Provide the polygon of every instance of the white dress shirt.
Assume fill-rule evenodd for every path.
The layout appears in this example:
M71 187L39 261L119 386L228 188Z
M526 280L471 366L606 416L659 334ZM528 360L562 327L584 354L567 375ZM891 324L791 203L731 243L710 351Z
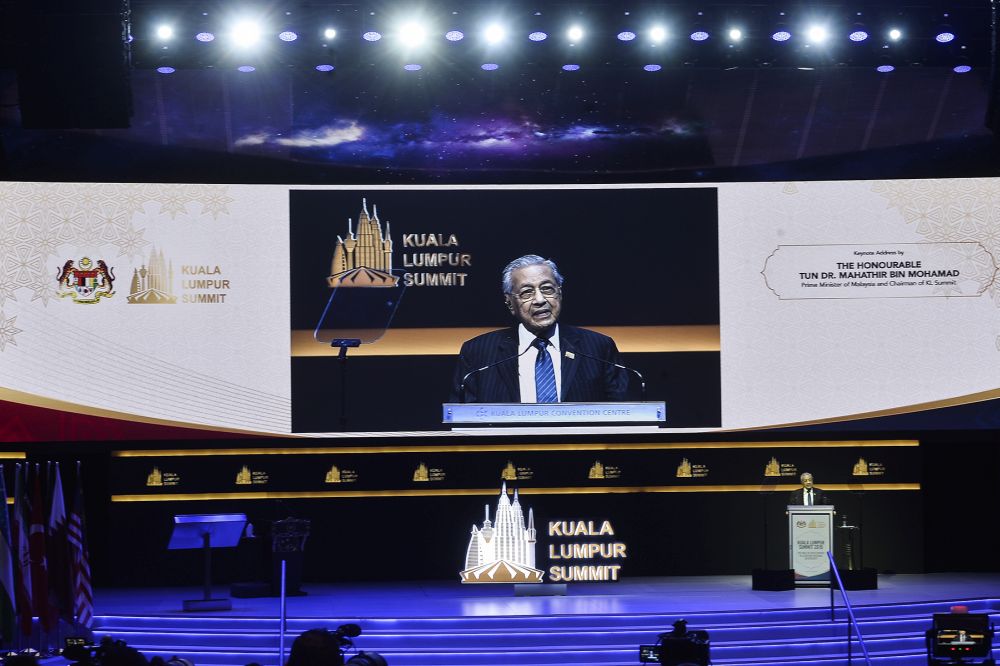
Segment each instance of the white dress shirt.
M523 324L518 324L518 353L521 354L518 359L518 367L520 398L521 403L536 403L535 365L537 360L537 354L529 350L538 336L528 331ZM551 355L556 384L556 391L561 402L561 349L559 335L558 324L556 324L551 337L548 340L549 344L545 351Z

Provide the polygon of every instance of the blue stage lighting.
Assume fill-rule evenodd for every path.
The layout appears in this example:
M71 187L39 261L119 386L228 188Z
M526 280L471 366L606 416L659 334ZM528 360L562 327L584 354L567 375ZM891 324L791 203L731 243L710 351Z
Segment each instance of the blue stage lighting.
M585 33L582 27L575 25L569 28L566 33L567 37L571 42L575 43L581 41L583 38Z
M485 63L481 65L481 69L488 71L494 71L499 69L499 65L495 63Z
M157 27L156 30L156 35L158 39L162 41L166 41L172 39L174 35L174 30L172 26L164 24Z
M156 72L163 74L170 74L176 72L175 68L167 66L162 66L157 68Z
M565 71L577 71L580 69L580 65L576 64L566 64L561 67Z
M621 41L631 41L636 39L636 33L629 31L623 31L617 34L617 39Z
M250 73L256 71L256 67L249 65L242 65L237 68L238 71L245 73Z
M261 36L261 28L257 23L250 21L241 21L234 26L231 35L231 39L237 46L246 47L252 46L258 42Z
M774 41L779 42L783 42L789 40L792 36L790 32L784 30L780 30L773 33L771 37Z
M700 42L709 39L709 33L705 31L696 31L690 34L690 40Z
M960 74L969 72L972 68L968 65L958 65L953 68L953 71Z
M281 41L290 42L294 41L298 39L297 33L290 31L284 31L279 33L278 37Z
M667 35L666 29L661 26L656 26L650 29L649 35L651 40L655 43L662 43L666 39Z
M869 37L869 33L863 30L857 30L851 33L850 33L848 37L850 41L855 42L860 42L864 41Z
M644 65L643 69L648 72L656 72L661 70L662 66L658 64L648 64Z
M323 33L323 37L327 40L331 40L335 38L338 32L333 28L326 28Z
M315 67L316 70L322 72L327 72L332 71L335 69L333 65L327 64L320 64Z
M374 31L368 31L363 34L362 37L365 41L374 42L378 41L383 38L381 33Z
M945 31L940 33L935 36L935 40L939 43L948 43L952 42L955 38L954 33Z
M546 32L536 31L529 34L528 37L529 41L538 42L544 41L548 36Z
M888 73L894 71L895 67L892 65L885 64L887 65L881 65L875 68L877 72L884 73Z
M460 41L465 37L464 33L458 30L452 30L445 33L445 39L449 41L455 42Z
M499 24L494 23L489 25L483 32L483 37L488 44L498 44L506 38L506 30Z
M422 65L414 63L403 65L403 69L407 71L418 71L422 69Z
M214 41L215 37L214 33L206 32L201 32L195 35L195 39L201 42L206 43Z

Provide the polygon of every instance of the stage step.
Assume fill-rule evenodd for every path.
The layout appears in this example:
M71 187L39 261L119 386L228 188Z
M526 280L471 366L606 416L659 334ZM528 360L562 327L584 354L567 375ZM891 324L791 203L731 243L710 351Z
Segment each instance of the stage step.
M735 666L804 666L818 663L827 666L846 664L846 627L843 608L837 610L836 621L831 622L829 607L762 611L699 612L684 614L632 614L378 618L289 618L286 649L297 634L312 627L333 629L341 623L357 622L364 631L355 641L359 649L383 654L390 666L602 666L637 665L639 644L651 644L680 617L687 618L690 629L705 629L711 634L713 664ZM199 666L242 666L254 662L267 666L276 666L279 639L277 618L196 615L179 613L138 616L97 616L95 633L123 640L148 656L183 656ZM914 666L926 664L924 633L934 612L947 612L953 602L870 605L855 608L873 663L888 666ZM967 603L971 612L992 613L999 622L1000 600L984 599ZM861 650L855 641L856 664Z

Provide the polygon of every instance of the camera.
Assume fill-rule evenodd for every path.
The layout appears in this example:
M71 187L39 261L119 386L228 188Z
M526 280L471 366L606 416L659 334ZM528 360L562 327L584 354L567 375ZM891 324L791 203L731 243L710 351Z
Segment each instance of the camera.
M659 635L657 645L641 645L639 659L641 663L659 663L668 666L707 666L710 662L710 640L708 632L703 630L688 631L686 619L679 619L673 623L673 630Z

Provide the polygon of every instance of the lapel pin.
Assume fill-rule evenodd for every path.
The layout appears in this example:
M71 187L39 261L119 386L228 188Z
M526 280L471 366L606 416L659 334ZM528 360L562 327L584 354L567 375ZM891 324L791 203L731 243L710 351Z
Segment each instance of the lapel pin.
M575 359L575 355L573 352L569 351L565 351L564 355L565 355L566 358L571 359Z

